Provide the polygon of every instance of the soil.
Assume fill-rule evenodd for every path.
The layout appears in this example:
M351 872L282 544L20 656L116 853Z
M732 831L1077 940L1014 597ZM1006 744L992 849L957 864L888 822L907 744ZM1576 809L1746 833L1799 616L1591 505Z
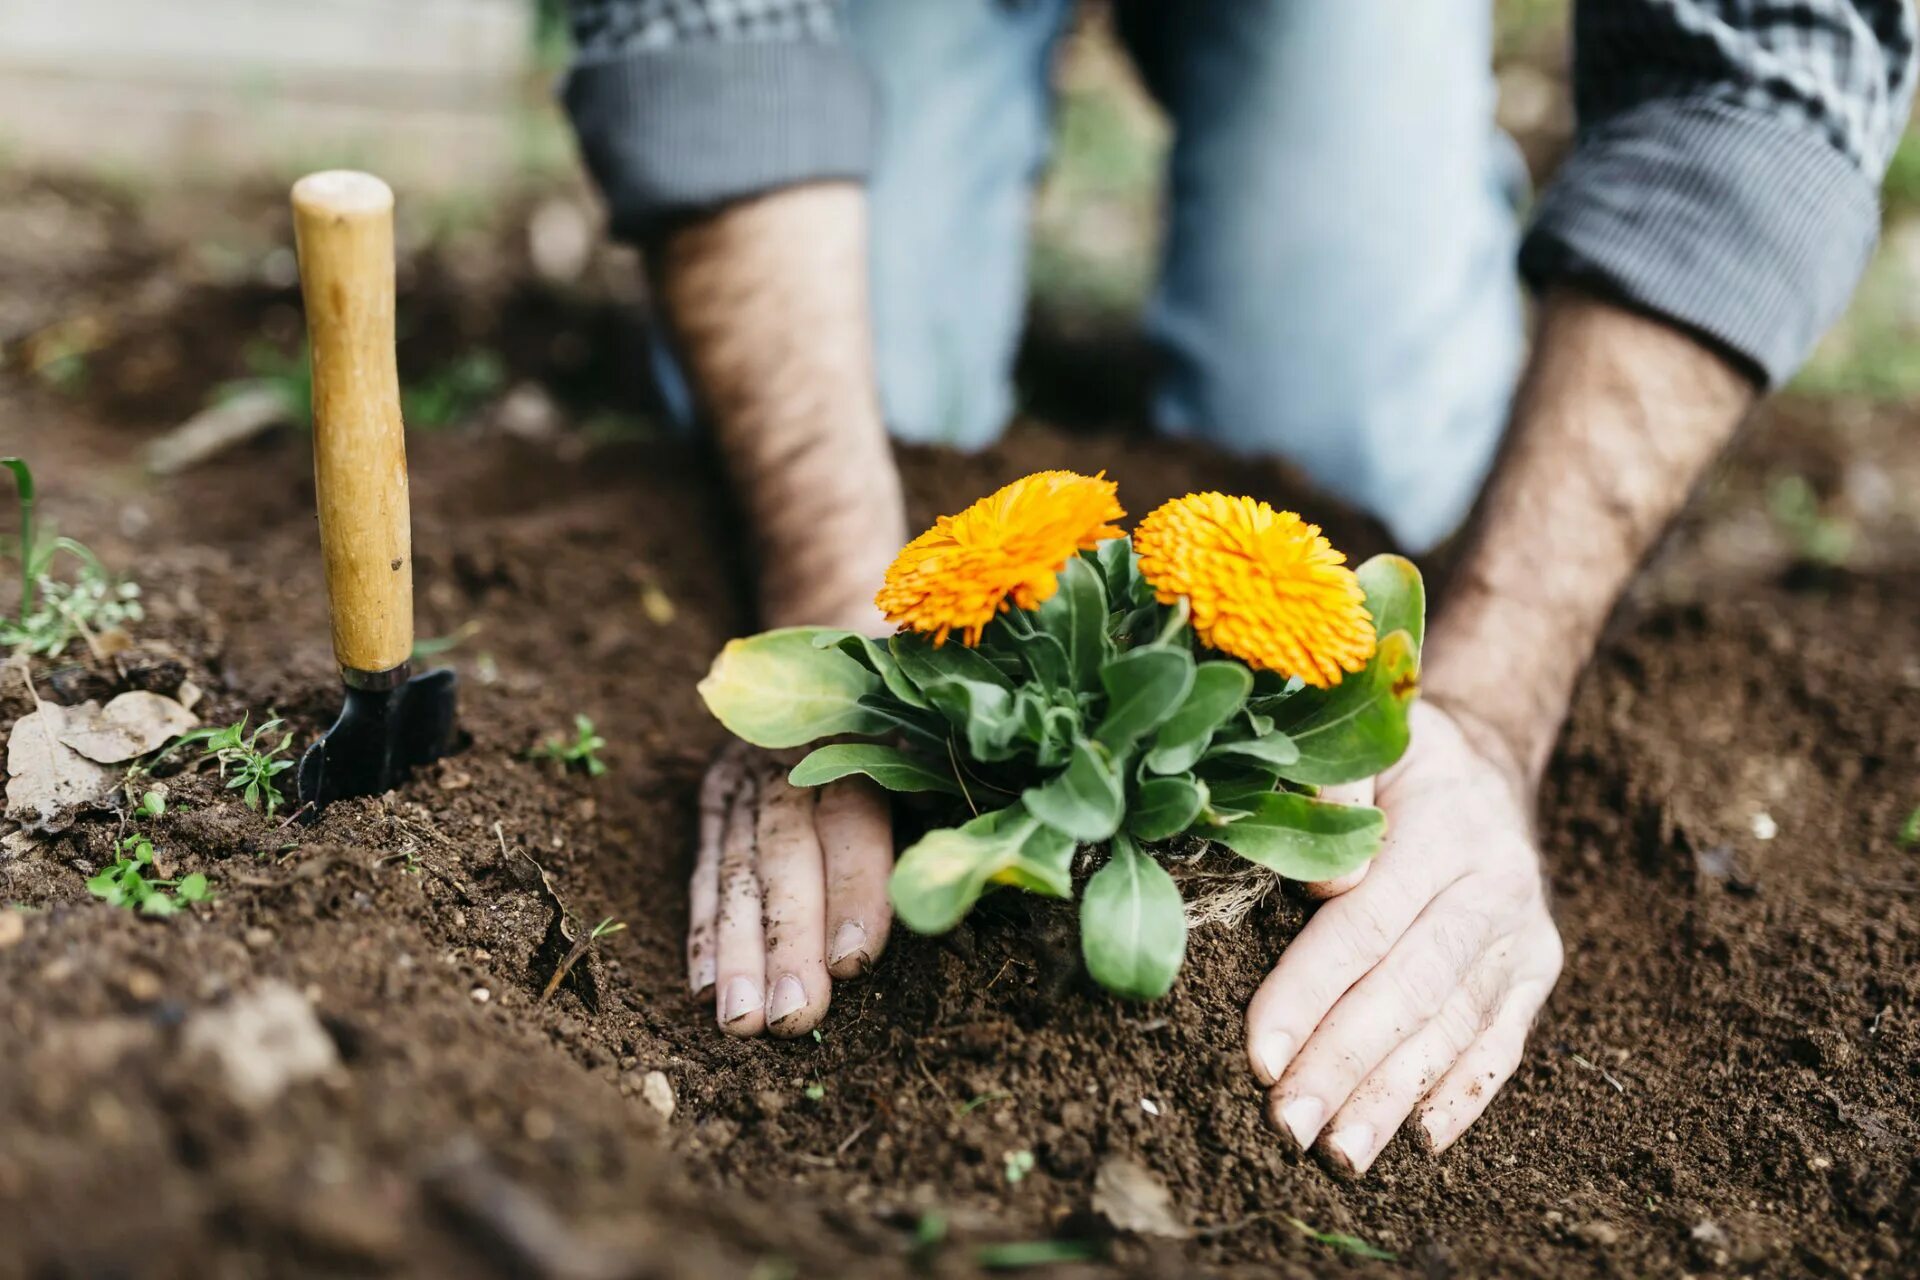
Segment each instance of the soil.
M873 1276L973 1274L981 1243L1079 1241L1091 1259L1047 1275L1920 1275L1920 863L1897 833L1920 798L1920 443L1909 414L1789 401L1763 415L1622 607L1578 695L1541 798L1541 840L1568 949L1566 971L1513 1082L1461 1144L1438 1160L1398 1141L1363 1183L1290 1158L1268 1130L1239 1046L1244 1002L1311 906L1277 893L1236 930L1202 930L1173 995L1147 1007L1106 998L1078 971L1071 925L1051 906L1003 894L946 939L901 938L870 978L841 986L817 1041L744 1043L723 1038L685 992L680 955L696 781L721 736L692 689L720 642L746 627L740 560L722 489L699 450L657 434L588 428L598 414L639 414L632 264L612 258L567 283L532 276L510 210L479 277L469 239L410 250L404 273L407 369L482 342L554 406L534 427L488 406L410 440L421 634L480 629L453 653L471 745L385 797L339 802L310 824L246 810L201 770L168 777L169 813L146 825L174 875L205 871L218 899L164 922L133 917L85 892L127 819L96 813L56 837L0 845L0 930L0 1276ZM38 695L62 702L192 679L210 722L278 712L308 742L335 709L304 437L285 430L165 482L140 471L138 449L244 367L250 340L298 333L295 293L271 271L209 276L190 221L98 191L9 178L0 183L1 446L34 459L46 513L144 584L149 612L130 653L34 665ZM1273 467L1147 440L1116 420L1067 428L1027 422L986 454L904 453L916 520L1041 466L1108 467L1136 512L1193 487L1232 487L1313 511L1356 556L1385 540ZM310 1003L336 1062L260 1104L193 1050L197 1027L278 979ZM1091 1211L1097 1170L1125 1155L1163 1179L1188 1239L1116 1235ZM1803 474L1856 536L1844 566L1808 564L1764 507L1770 484ZM606 776L560 773L524 753L580 712L608 737ZM54 386L27 373L35 340L91 315L85 378ZM263 196L234 233L259 263L286 239L275 202ZM609 916L622 922L542 1001L566 938ZM1305 1237L1292 1218L1398 1255L1371 1261ZM32 707L17 670L0 672L0 724ZM63 226L58 253L26 232L50 216ZM1033 1171L1010 1183L1006 1155L1025 1149Z

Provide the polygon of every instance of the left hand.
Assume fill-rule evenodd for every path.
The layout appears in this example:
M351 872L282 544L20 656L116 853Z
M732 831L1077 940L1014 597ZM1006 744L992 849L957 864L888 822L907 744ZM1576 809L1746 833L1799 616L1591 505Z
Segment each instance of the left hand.
M1412 709L1412 743L1403 759L1373 784L1341 789L1340 799L1377 802L1390 819L1385 845L1361 878L1322 887L1334 897L1319 908L1254 995L1247 1016L1249 1058L1256 1076L1269 1087L1269 1118L1303 1150L1313 1146L1339 1173L1363 1175L1411 1113L1428 1148L1439 1153L1475 1121L1517 1067L1532 1021L1560 973L1564 950L1548 906L1528 813L1532 789L1521 769L1491 742L1473 739L1449 712L1424 702Z

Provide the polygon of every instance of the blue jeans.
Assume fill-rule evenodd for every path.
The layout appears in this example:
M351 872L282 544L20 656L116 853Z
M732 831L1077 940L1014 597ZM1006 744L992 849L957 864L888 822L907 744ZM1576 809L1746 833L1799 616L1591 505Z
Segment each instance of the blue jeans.
M1523 350L1522 302L1514 264L1524 169L1495 123L1489 0L1136 0L1121 7L1121 32L1174 124L1164 259L1144 323L1161 359L1152 412L1159 429L1248 453L1283 454L1329 490L1379 516L1406 546L1422 550L1452 531L1474 499L1498 443ZM871 67L882 99L879 150L871 186L873 316L881 399L890 428L900 439L980 448L999 436L1013 408L1011 369L1024 308L1031 190L1050 152L1052 54L1073 0L850 0L849 37Z

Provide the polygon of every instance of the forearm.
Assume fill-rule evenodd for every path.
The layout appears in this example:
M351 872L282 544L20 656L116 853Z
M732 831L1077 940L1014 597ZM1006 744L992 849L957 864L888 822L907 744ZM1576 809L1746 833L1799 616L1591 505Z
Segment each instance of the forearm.
M856 184L833 182L792 187L726 208L672 231L650 254L655 283L671 325L676 348L752 529L764 625L823 622L858 625L874 612L871 599L890 557L905 539L900 487L876 399L868 305L864 193Z
M1557 291L1545 300L1533 359L1517 398L1507 448L1475 519L1463 560L1429 640L1425 693L1494 737L1530 780L1537 780L1550 752L1573 688L1620 593L1711 462L1721 451L1754 399L1754 385L1721 356L1669 325L1573 292Z

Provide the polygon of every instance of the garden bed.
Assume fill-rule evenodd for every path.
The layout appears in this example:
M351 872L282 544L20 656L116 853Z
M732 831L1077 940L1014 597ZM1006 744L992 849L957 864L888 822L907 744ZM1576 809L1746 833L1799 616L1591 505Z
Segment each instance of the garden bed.
M420 634L479 628L453 652L471 746L387 797L338 803L310 826L248 811L199 771L169 778L169 812L147 826L174 873L205 872L217 900L158 922L89 897L122 823L96 815L56 838L0 845L0 1002L0 1275L480 1274L575 1276L968 1274L983 1243L1084 1241L1097 1273L1311 1275L1335 1268L1440 1274L1909 1273L1920 1223L1920 854L1898 838L1920 795L1920 436L1887 410L1791 401L1757 425L1616 618L1549 770L1540 823L1568 964L1515 1080L1463 1142L1438 1161L1398 1142L1357 1185L1290 1158L1269 1132L1240 1045L1243 1006L1307 904L1277 893L1234 932L1202 928L1172 996L1146 1007L1110 999L1079 972L1070 916L1035 900L996 897L945 940L901 936L869 979L840 986L817 1041L731 1041L686 994L680 958L695 787L722 734L692 690L717 647L746 626L734 524L706 460L674 441L582 424L621 398L639 350L620 288L537 284L504 234L491 255L442 245L410 259L403 282L403 369L485 345L557 406L536 430L486 406L410 439ZM18 225L37 201L97 234L60 254L0 248L9 340L89 310L104 319L79 376L51 386L12 357L0 383L0 446L34 459L48 515L144 585L148 617L119 661L36 663L39 695L59 702L192 680L209 724L278 711L309 741L336 708L304 437L284 430L163 483L140 473L138 449L243 366L248 342L287 327L288 280L196 276L203 254L157 215L91 193L15 184L0 203ZM1137 513L1190 488L1217 486L1305 504L1358 559L1384 544L1281 473L1100 427L1068 431L1028 423L988 454L904 456L915 526L1031 469L1108 469ZM335 1061L253 1107L197 1047L206 1020L277 979L313 1008ZM1120 1156L1158 1175L1188 1238L1115 1237L1093 1209L1101 1169ZM1806 525L1758 515L1782 474L1800 475L1854 531L1842 565L1815 563ZM607 737L605 777L560 773L524 753L581 712ZM547 1002L557 902L574 923L619 920ZM1294 1221L1399 1255L1373 1262L1304 1235ZM32 709L17 670L0 675L0 724ZM285 230L266 199L249 224L261 251Z

